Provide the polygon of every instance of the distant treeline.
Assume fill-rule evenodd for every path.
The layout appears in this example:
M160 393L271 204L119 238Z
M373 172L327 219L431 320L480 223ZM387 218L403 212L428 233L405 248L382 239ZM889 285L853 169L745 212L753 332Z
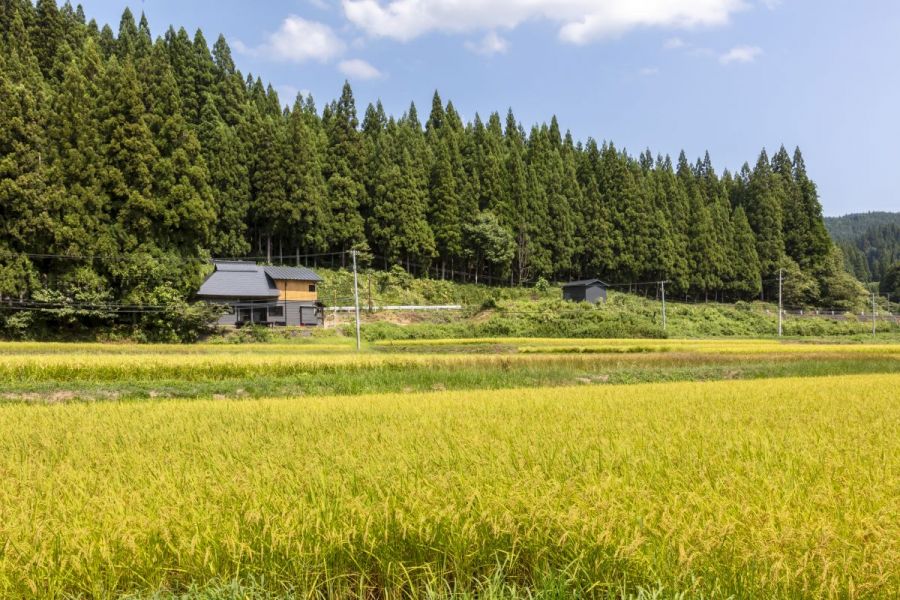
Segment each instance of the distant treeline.
M786 303L852 306L861 292L826 233L815 184L808 178L801 151L760 154L754 166L718 175L708 155L691 164L683 153L675 160L646 151L635 157L607 142L576 141L553 120L526 131L511 112L466 121L436 94L423 124L414 104L399 118L387 115L379 102L366 108L360 122L350 86L319 112L310 96L300 97L286 110L271 85L238 71L222 35L210 49L202 33L171 28L154 41L147 21L125 10L117 33L86 19L81 7L57 6L53 0L5 0L0 11L0 297L158 305L188 298L202 279L206 256L291 256L362 249L378 267L400 265L419 274L517 283L596 276L615 283L667 279L671 294L725 300L773 297L780 269L784 269Z
M878 212L872 212L825 218L826 226L831 236L844 252L846 268L863 282L882 282L892 266L900 262L900 213Z

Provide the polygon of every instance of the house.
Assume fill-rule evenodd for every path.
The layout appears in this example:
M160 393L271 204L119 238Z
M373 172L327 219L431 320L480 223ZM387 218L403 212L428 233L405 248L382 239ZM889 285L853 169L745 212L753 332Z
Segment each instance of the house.
M605 302L607 297L607 284L598 279L587 279L589 280L573 281L562 285L563 299L576 302L585 301L595 304L599 301Z
M324 317L323 307L318 301L317 288L322 279L313 271L303 267L261 266L251 262L237 261L214 261L215 270L203 283L197 293L198 299L227 306L227 310L219 320L219 324L225 326L241 326L249 323L267 325L292 326L306 325L313 326L322 324Z

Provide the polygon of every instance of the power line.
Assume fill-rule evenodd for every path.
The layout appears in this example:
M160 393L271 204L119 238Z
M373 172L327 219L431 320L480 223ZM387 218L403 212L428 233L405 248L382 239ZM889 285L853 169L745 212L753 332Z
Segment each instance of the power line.
M0 251L0 256L11 257L23 257L34 259L94 260L111 262L136 260L150 258L166 261L189 263L193 262L206 264L216 261L268 261L274 257L268 256L214 257L168 256L160 256L145 252L137 252L129 254L107 255L56 254L50 253L22 253L10 251ZM280 262L291 261L289 260L345 255L344 251L337 252L291 255L278 255Z

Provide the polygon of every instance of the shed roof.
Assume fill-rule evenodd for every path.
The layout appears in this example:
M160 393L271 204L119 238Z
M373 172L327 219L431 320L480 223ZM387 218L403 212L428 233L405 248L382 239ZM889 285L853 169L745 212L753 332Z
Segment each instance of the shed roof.
M214 261L214 262L216 272L217 271L250 272L255 272L259 270L259 266L255 263L246 261Z
M596 285L605 287L608 285L606 283L598 279L588 279L586 280L573 281L563 284L562 288L563 287L586 287Z
M273 279L280 280L320 281L323 279L313 271L305 267L269 266L263 267L267 275Z

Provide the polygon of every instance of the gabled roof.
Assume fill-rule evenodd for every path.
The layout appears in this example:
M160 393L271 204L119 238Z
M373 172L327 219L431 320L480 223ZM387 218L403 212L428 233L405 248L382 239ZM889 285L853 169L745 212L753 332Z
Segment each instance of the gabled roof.
M321 277L311 270L303 267L280 267L260 266L252 262L242 261L214 261L215 270L201 286L197 294L200 297L219 298L269 299L280 297L274 280L322 281Z
M221 269L217 263L216 269L201 286L197 296L215 298L255 298L264 299L275 298L279 297L279 291L261 268L247 269Z
M598 285L606 287L607 285L606 283L598 279L588 279L586 280L573 281L563 284L562 288L563 287L585 287L594 285Z
M273 279L278 280L322 281L322 278L310 269L303 267L271 266L266 266L264 269L267 275Z

